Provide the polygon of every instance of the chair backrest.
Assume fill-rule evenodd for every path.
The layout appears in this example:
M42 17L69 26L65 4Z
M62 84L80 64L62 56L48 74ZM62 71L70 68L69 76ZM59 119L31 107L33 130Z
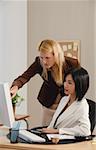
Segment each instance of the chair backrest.
M92 133L96 124L96 102L89 99L87 99L87 101L89 105L89 117L91 124L91 133Z

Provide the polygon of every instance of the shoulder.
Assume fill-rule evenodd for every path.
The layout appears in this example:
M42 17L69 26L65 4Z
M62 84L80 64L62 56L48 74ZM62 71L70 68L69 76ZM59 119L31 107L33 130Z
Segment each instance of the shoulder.
M89 105L86 99L87 98L83 98L81 101L77 101L77 105L78 103L81 110L82 108L82 112L89 111Z
M40 59L38 55L35 59L35 63L36 62L40 63Z
M65 58L65 65L64 63L65 69L72 67L80 67L80 63L79 63L78 59L77 59L70 57L64 56Z
M34 58L34 60L31 65L36 64L40 64L40 60L39 56L38 56Z
M42 66L40 61L40 57L38 56L34 58L36 59L35 60L33 64L36 64L38 66Z
M87 102L86 98L84 98L81 100L81 104L84 105L88 106L88 102Z
M41 65L39 56L37 56L34 61L29 67L28 70L31 74L34 73L41 73L42 71L42 66Z

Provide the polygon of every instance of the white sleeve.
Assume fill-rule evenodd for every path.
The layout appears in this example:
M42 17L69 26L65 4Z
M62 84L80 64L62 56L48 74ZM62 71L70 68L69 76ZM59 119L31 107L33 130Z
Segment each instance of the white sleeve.
M79 120L79 121L78 125L77 125L72 128L59 128L59 134L67 134L77 136L87 136L91 134L90 129L90 121L89 123L85 121L84 123L84 120ZM83 121L83 122L82 123L82 121Z

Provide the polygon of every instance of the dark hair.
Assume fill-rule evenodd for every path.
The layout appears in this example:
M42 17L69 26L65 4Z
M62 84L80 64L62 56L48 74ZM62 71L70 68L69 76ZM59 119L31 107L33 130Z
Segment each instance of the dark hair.
M87 71L88 70L83 69L85 68L80 67L78 68L72 68L65 73L64 78L64 82L65 80L67 75L71 74L73 79L75 83L76 98L78 98L78 101L82 100L82 99L86 93L89 87L89 75Z

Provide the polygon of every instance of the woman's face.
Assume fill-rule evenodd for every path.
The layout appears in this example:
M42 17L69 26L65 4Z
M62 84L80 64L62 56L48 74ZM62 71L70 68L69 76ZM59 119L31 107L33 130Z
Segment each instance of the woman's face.
M43 64L47 70L48 69L51 68L55 63L55 59L53 54L51 52L47 52L43 53L45 52L40 52L40 59Z
M71 75L72 74L70 74L66 76L64 83L64 93L67 95L71 95L69 96L75 97L76 96L75 87L75 83Z

